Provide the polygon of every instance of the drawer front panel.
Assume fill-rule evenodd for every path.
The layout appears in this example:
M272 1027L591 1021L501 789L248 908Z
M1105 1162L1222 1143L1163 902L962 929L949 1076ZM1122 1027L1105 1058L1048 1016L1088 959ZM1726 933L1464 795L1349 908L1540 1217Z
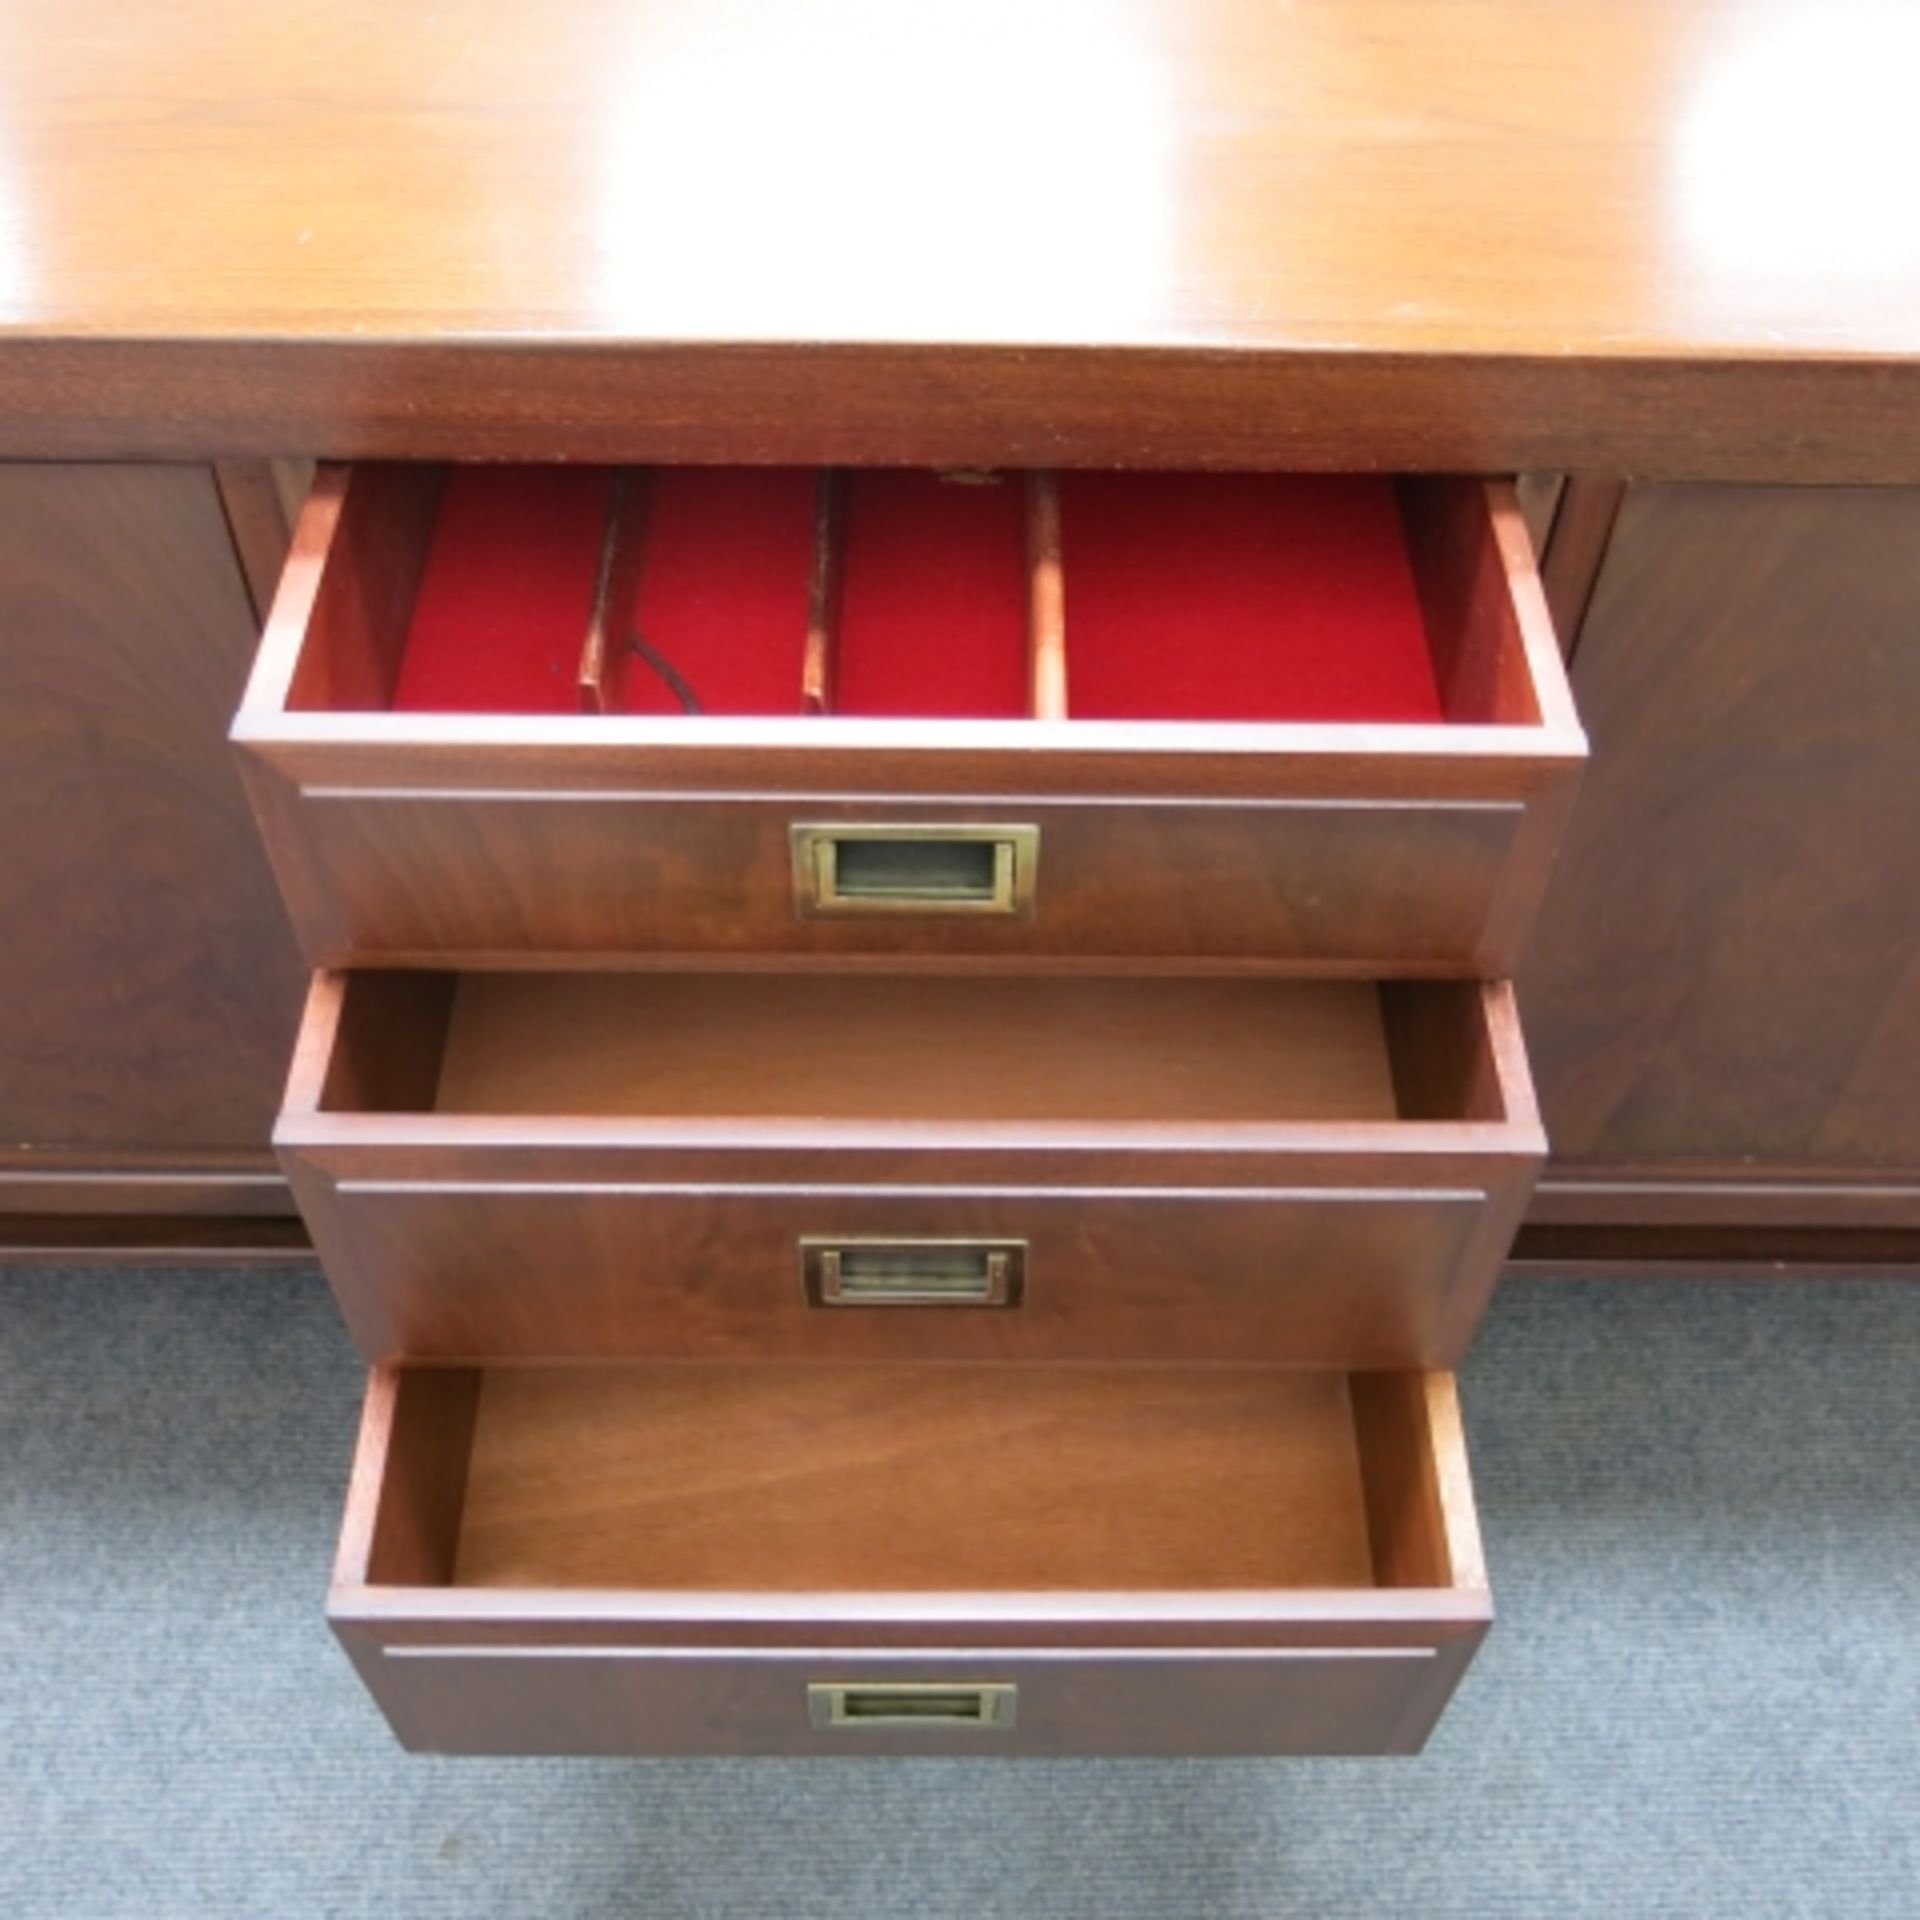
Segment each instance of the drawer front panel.
M309 956L318 964L417 957L804 954L1213 957L1462 974L1500 972L1511 955L1501 892L1530 816L1520 801L1423 798L1017 801L884 796L853 801L628 793L600 788L441 791L308 784L269 817L269 832ZM795 881L794 830L838 824L903 828L1003 823L1036 831L1031 898L1004 912L896 903L883 912L818 914Z
M1332 1368L1451 1365L1483 1309L1528 1181L1522 1168L1486 1185L1066 1190L714 1185L699 1187L585 1180L462 1181L327 1175L291 1156L296 1189L355 1339L370 1359L649 1357L843 1359L1262 1361ZM1017 1242L1019 1286L1003 1299L903 1305L868 1297L815 1305L803 1280L803 1243L831 1248L946 1241L977 1250Z
M967 1756L1386 1754L1419 1750L1472 1655L1477 1632L1427 1645L1139 1653L983 1650L859 1657L801 1652L545 1646L393 1645L351 1628L343 1633L358 1668L403 1743L414 1750L477 1754Z

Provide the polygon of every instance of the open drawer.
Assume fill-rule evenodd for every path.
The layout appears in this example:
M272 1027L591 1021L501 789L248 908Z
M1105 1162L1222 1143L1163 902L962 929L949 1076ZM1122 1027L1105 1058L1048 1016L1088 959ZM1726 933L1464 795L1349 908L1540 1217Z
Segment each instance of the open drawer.
M275 1141L354 1338L369 1359L468 1361L589 1357L1224 1362L1347 1368L1452 1365L1468 1346L1544 1153L1510 988L1500 983L979 974L358 971L317 975Z
M1507 972L1537 903L1584 748L1511 487L1478 481L1270 475L821 473L789 468L637 470L378 466L324 468L306 505L234 734L295 927L313 962L639 961L734 954L1253 958L1302 970L1469 976Z
M409 1748L471 1753L971 1755L1387 1753L1420 1748L1492 1617L1451 1376L975 1368L613 1367L375 1370L370 1386L329 1609L333 1625L396 1732Z

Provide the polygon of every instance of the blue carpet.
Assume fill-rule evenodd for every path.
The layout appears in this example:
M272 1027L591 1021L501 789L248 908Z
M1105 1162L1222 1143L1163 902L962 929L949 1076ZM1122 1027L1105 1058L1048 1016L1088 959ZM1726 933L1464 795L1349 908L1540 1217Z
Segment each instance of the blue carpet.
M1405 1763L477 1762L410 1758L398 1752L325 1631L320 1613L361 1382L323 1286L311 1274L46 1271L0 1273L0 1912L7 1916L434 1915L986 1919L1282 1916L1899 1916L1920 1913L1920 1285L1516 1283L1506 1288L1464 1375L1467 1414L1500 1620L1425 1757Z

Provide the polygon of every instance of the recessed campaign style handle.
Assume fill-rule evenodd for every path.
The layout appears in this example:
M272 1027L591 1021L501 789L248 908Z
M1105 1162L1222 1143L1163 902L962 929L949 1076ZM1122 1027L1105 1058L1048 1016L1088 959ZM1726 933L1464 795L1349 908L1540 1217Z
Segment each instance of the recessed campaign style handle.
M1018 1305L1024 1286L1027 1249L1025 1241L827 1239L807 1236L799 1242L803 1282L810 1304L825 1307L916 1305L1007 1307Z
M929 1684L925 1683L811 1683L806 1687L810 1724L820 1729L1010 1730L1016 1722L1017 1686L1010 1683Z
M803 916L874 914L981 914L1020 917L1033 912L1040 829L1029 825L981 824L958 825L818 824L796 824L791 830L796 907Z

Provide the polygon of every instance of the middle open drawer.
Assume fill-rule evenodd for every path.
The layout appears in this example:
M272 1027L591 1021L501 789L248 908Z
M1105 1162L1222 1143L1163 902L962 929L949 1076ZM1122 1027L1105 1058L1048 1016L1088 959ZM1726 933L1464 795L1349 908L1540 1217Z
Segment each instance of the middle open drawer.
M316 977L276 1143L353 1335L368 1358L449 1361L583 1357L1228 1362L1343 1368L1450 1368L1466 1351L1545 1151L1510 990L1502 983L924 975L327 972Z

